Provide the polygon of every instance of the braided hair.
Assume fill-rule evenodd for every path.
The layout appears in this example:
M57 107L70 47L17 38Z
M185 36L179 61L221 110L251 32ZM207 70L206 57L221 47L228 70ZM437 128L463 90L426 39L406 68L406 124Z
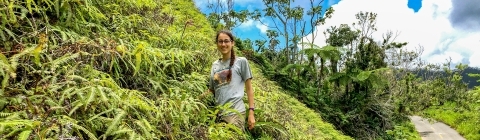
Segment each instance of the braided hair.
M232 46L231 52L231 56L229 65L229 69L227 77L227 81L230 82L231 80L232 74L231 69L235 61L235 54L234 49ZM218 40L218 36L223 33L224 34L228 35L232 42L236 41L234 39L234 38L233 34L230 31L226 30L222 30L218 32L217 31L216 40Z

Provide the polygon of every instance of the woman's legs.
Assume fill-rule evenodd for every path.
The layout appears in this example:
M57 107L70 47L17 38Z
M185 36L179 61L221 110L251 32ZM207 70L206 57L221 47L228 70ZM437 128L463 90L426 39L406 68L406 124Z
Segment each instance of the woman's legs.
M244 131L245 129L245 112L241 112L239 116L239 114L233 114L228 116L224 116L220 119L223 121L229 124L232 124L236 126L241 130Z

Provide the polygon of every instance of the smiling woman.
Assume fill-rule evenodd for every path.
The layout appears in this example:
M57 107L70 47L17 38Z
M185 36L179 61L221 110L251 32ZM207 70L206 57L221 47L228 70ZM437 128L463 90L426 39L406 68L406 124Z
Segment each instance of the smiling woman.
M244 129L246 111L243 99L246 87L249 107L248 120L248 127L251 131L255 124L253 91L251 83L251 79L253 78L249 64L246 58L244 57L235 58L234 48L233 50L234 42L234 36L230 31L222 30L217 33L216 40L218 51L222 54L222 58L215 61L212 65L209 84L209 91L214 94L215 102L217 106L222 106L228 104L232 105L228 107L236 112L224 110L219 113L220 120L227 123L233 124L243 131Z

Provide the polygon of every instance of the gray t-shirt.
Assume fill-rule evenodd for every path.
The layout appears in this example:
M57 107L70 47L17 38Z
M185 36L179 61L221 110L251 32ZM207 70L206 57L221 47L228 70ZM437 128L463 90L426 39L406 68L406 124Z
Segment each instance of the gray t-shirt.
M232 73L231 80L228 84L227 77L230 63L230 59L224 62L220 60L215 61L212 65L210 78L209 83L209 88L215 93L214 96L216 105L223 105L227 103L227 102L231 102L232 104L231 108L236 110L240 113L246 111L245 105L243 101L245 90L245 81L250 78L253 78L251 70L248 61L245 57L237 57L231 69ZM226 113L228 112L222 112L228 114L226 115L234 114L234 112Z

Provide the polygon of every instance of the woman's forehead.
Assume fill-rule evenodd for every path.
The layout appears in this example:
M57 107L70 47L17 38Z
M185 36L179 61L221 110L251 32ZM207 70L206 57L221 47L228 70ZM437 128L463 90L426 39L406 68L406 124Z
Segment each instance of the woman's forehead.
M231 38L227 35L222 33L220 35L219 33L218 39L229 39Z

